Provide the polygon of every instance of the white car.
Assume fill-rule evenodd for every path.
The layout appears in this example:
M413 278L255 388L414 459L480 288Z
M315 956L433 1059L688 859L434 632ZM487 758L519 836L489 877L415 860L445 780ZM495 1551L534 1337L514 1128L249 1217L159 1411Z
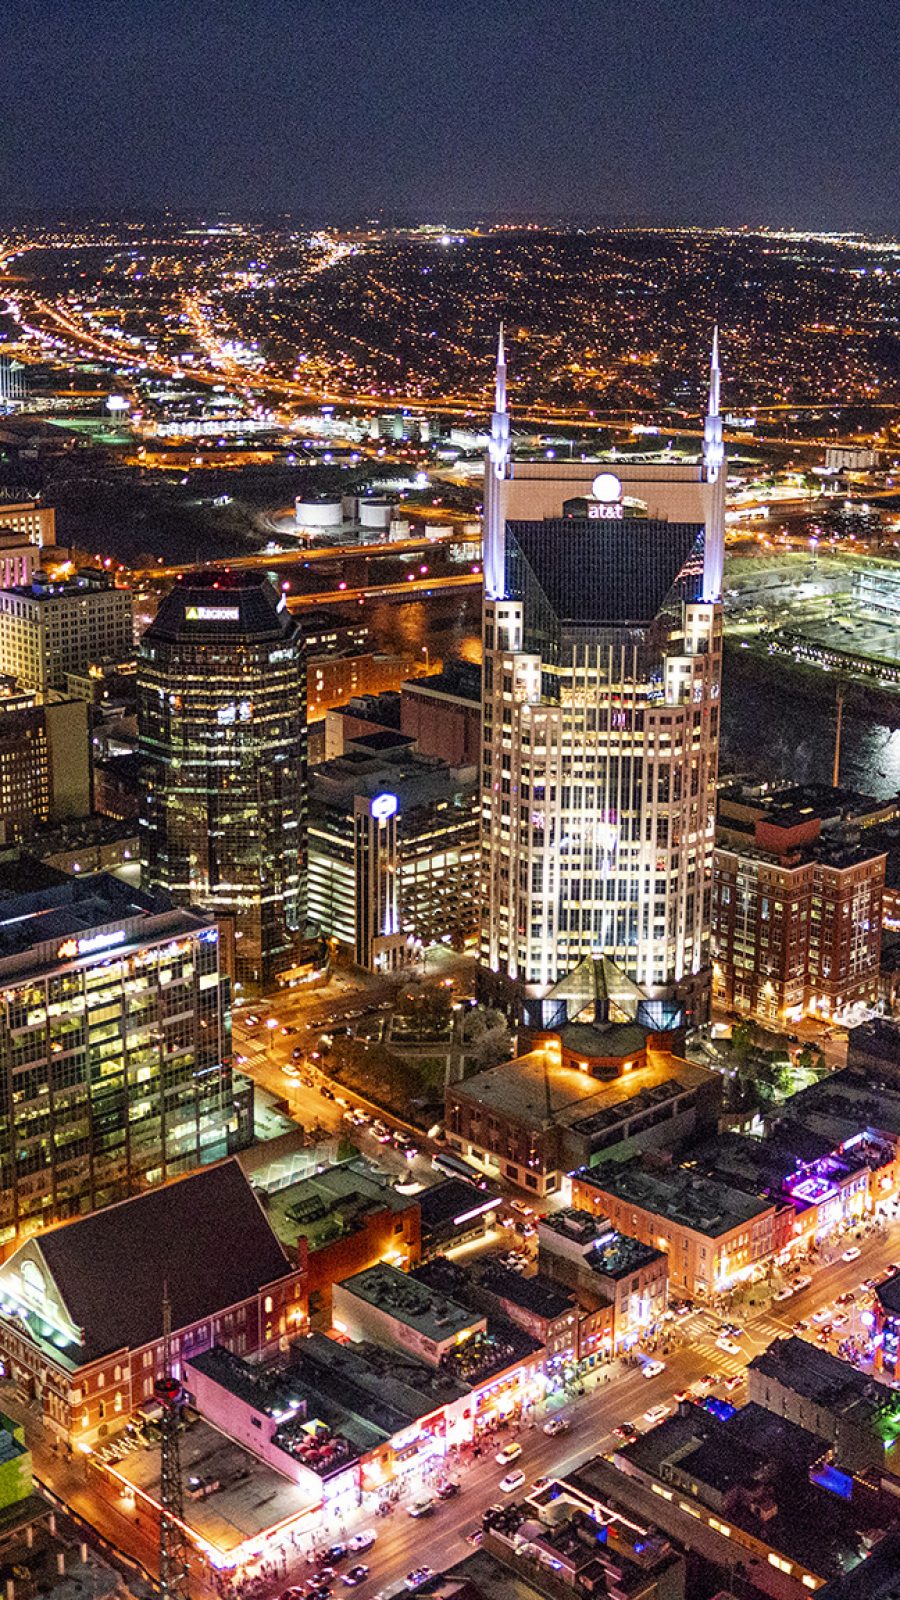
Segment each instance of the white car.
M521 1487L525 1482L525 1472L521 1469L515 1469L502 1478L499 1485L500 1490L504 1493L512 1493Z
M852 1246L843 1252L841 1259L846 1262L852 1262L859 1258L861 1254L861 1249L857 1246Z
M740 1348L736 1341L723 1334L718 1337L716 1341L717 1347L723 1351L732 1355L741 1353Z
M797 1292L794 1286L786 1285L775 1293L774 1298L775 1302L782 1302L793 1296Z
M811 1319L815 1324L821 1324L831 1320L833 1314L830 1308L821 1308L814 1312Z
M795 1280L794 1287L795 1292L800 1292L810 1286L813 1280L811 1275L805 1274Z
M518 1459L522 1452L522 1446L517 1443L510 1443L502 1448L495 1456L497 1463L501 1465L507 1465Z
M654 1426L663 1420L668 1415L670 1409L668 1405L660 1403L648 1409L644 1414L644 1420Z
M568 1420L560 1416L555 1416L547 1421L543 1426L543 1431L547 1436L555 1437L568 1431L570 1424Z
M657 1376L665 1370L665 1362L657 1359L653 1359L645 1363L642 1370L642 1374L644 1378L649 1379Z
M407 1508L409 1517L418 1518L428 1515L433 1511L433 1501L429 1498L416 1501Z
M355 1553L362 1552L370 1549L375 1542L377 1537L375 1530L368 1529L362 1531L348 1540L348 1551Z

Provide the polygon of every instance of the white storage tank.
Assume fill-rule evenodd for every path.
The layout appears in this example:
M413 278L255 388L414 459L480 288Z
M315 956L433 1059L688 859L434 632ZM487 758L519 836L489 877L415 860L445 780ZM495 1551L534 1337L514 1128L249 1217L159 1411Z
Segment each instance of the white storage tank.
M341 526L343 519L342 505L340 499L304 499L298 496L295 500L295 522L298 527L311 528L331 528Z
M387 531L390 525L394 508L394 502L387 500L361 499L359 503L359 523L362 528L377 529Z

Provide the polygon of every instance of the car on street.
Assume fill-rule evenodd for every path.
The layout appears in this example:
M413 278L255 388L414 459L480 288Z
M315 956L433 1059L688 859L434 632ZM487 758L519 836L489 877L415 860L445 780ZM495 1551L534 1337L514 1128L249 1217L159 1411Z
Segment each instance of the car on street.
M325 1554L325 1563L332 1567L346 1556L348 1548L346 1542L341 1541L328 1548Z
M852 1262L859 1258L861 1254L861 1249L857 1246L851 1246L842 1253L841 1259L846 1262Z
M774 1294L773 1298L775 1302L780 1303L792 1297L796 1291L793 1285L785 1285Z
M812 1322L818 1324L822 1324L830 1320L832 1314L830 1308L821 1308L812 1313Z
M499 1487L503 1493L513 1493L525 1483L525 1474L523 1470L516 1468L502 1478L500 1482Z
M729 1354L733 1355L741 1353L740 1348L736 1341L723 1334L718 1337L716 1341L717 1347L721 1350Z
M831 1326L831 1330L838 1330L846 1326L849 1321L849 1315L842 1311L833 1316Z
M660 1403L648 1409L644 1414L644 1420L653 1426L655 1426L669 1415L670 1407L664 1403Z
M433 1510L433 1501L429 1498L423 1498L412 1503L408 1508L408 1515L413 1518L419 1518L430 1514Z
M626 1442L632 1442L638 1435L638 1431L633 1422L625 1422L618 1425L613 1431L615 1437Z
M506 1465L511 1463L517 1459L522 1453L522 1446L514 1442L504 1446L501 1450L496 1453L495 1459L499 1465Z
M369 1572L369 1567L365 1564L357 1564L342 1575L342 1580L343 1584L349 1587L354 1587L364 1582Z
M460 1483L454 1480L448 1480L438 1485L436 1492L437 1497L442 1500L447 1500L453 1498L460 1493Z
M811 1286L813 1280L811 1274L804 1274L794 1280L794 1289L799 1292Z
M430 1580L432 1573L431 1569L426 1567L422 1567L414 1569L406 1575L405 1584L408 1591L414 1591Z
M348 1539L348 1550L356 1554L370 1549L375 1542L377 1537L376 1532L371 1529L366 1529Z
M298 1080L301 1076L299 1068L292 1064L288 1064L283 1068L284 1076L292 1080Z
M569 1431L570 1424L568 1420L560 1416L555 1416L548 1420L543 1426L543 1432L549 1436L554 1437Z
M665 1362L657 1359L651 1359L644 1364L642 1371L642 1376L647 1379L657 1376L665 1370Z

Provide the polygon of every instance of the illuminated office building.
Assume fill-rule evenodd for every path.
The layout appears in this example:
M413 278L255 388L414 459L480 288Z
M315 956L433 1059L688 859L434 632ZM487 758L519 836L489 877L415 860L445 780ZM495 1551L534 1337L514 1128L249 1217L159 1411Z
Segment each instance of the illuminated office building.
M229 981L224 941L214 918L176 908L102 873L2 900L0 912L0 1251L52 1222L88 1212L221 1157L250 1142L253 1128L249 1084L232 1076Z
M305 670L301 632L278 592L264 576L253 573L208 573L183 578L166 597L141 641L138 666L138 726L144 785L140 826L142 881L146 889L164 888L178 904L197 906L234 919L236 980L265 987L292 969L305 922L305 779L306 757Z
M554 460L516 461L511 454L502 335L485 479L482 821L482 959L486 986L512 997L537 999L590 952L605 953L659 1005L661 1019L682 1009L689 1021L706 1014L710 982L709 923L721 678L724 477L717 337L713 349L709 403L701 459L609 464Z

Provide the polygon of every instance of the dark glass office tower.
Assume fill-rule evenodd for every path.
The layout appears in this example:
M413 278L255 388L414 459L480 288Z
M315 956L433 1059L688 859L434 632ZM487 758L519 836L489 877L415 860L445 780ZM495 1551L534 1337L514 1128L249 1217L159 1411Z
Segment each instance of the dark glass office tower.
M293 965L306 910L305 825L306 733L305 668L300 630L275 587L260 574L207 572L183 578L165 599L141 641L138 666L138 720L145 789L140 822L143 885L167 890L175 901L231 915L235 924L235 979L245 986L266 987Z

